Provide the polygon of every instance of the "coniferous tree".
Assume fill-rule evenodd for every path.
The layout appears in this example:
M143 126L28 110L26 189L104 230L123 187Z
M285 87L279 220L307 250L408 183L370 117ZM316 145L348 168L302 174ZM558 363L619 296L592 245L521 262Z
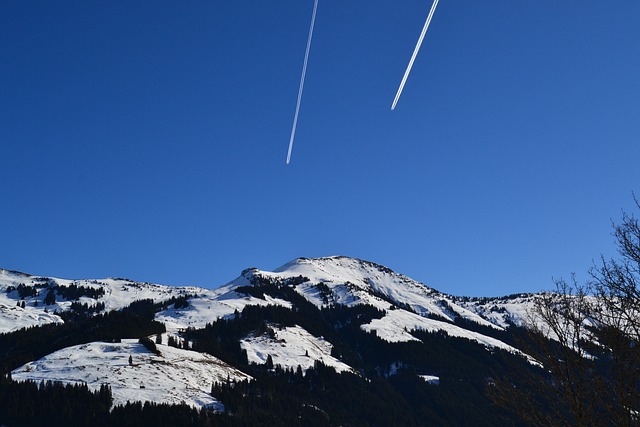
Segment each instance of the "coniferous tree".
M271 355L268 355L267 359L266 360L266 365L267 369L272 369L274 366L273 360Z
M55 304L56 300L56 295L54 290L52 289L50 289L47 294L44 300L44 304L46 305L50 305Z

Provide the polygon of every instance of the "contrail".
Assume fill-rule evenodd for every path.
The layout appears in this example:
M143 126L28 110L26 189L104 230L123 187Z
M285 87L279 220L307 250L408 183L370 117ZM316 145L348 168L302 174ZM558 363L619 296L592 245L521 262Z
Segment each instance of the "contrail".
M295 135L300 106L303 90L308 60L311 44L315 22L318 3L318 0L315 0L306 49L304 60L297 101L292 129L286 162L289 165L291 156Z
M394 110L403 90L405 84L417 55L427 31L438 3L439 0L435 0L432 6L422 31L409 63L402 80L392 105L391 110Z

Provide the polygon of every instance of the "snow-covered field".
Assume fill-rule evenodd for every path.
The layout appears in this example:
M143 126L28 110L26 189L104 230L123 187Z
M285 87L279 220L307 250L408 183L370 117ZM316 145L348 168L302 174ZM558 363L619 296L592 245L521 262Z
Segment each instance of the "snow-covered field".
M153 354L135 340L122 340L121 343L96 342L70 347L53 353L39 360L26 364L12 372L12 377L16 380L53 380L68 383L86 383L91 390L98 390L102 384L107 384L111 387L115 405L120 405L130 401L147 401L159 403L184 403L196 407L207 406L219 410L224 408L209 393L214 382L237 381L251 378L240 371L209 355L162 345L157 345L160 355ZM133 364L128 364L131 355Z

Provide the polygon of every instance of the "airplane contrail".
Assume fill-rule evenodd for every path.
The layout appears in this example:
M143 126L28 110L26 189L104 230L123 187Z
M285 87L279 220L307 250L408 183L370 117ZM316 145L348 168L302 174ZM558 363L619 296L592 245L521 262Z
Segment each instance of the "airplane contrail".
M405 84L410 72L417 55L427 31L438 3L439 0L435 0L432 6L422 31L409 63L402 80L394 100L392 104L391 110L394 110L403 90Z
M290 139L286 163L289 164L291 156L295 135L300 106L306 74L306 72L311 44L313 33L318 3L318 0L315 0L306 49L304 60L302 73L299 88L293 124Z

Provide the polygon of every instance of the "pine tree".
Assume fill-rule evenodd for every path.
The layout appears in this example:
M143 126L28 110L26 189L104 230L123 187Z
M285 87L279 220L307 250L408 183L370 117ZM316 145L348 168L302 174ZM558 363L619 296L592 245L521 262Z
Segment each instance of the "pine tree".
M272 356L270 355L269 354L266 361L266 365L267 369L272 369L274 365L273 362Z
M50 305L55 304L56 300L56 296L55 291L51 289L52 290L49 290L44 300L44 304L46 305Z

